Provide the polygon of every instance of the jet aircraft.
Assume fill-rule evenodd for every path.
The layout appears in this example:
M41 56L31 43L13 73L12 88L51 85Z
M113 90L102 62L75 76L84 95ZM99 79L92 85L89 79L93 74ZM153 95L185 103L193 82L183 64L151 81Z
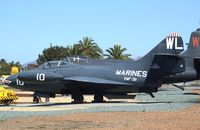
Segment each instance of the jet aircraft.
M190 40L189 39L188 49L180 55L183 57L185 61L185 71L181 73L178 73L174 75L169 75L171 76L164 77L162 82L168 84L172 83L175 87L177 87L183 90L184 89L183 86L178 86L174 84L173 83L185 82L196 80L200 79L200 28L195 31L191 33Z
M178 33L172 33L165 38L155 47L151 51L141 58L135 61L115 61L114 64L100 64L96 65L90 64L82 64L70 63L66 60L50 62L46 62L40 66L36 70L32 70L21 72L16 75L12 75L7 78L9 86L15 88L19 89L24 90L34 91L34 101L38 102L39 101L38 97L46 96L51 97L55 97L55 94L70 94L75 103L82 103L84 99L83 95L89 94L94 96L94 102L103 102L103 96L122 96L129 97L128 93L145 93L150 94L151 97L154 97L153 92L157 92L162 83L163 78L167 76L174 75L185 71L185 62L183 58L179 55L183 50L183 43L182 39Z
M192 81L200 79L200 40L200 28L196 29L198 30L192 32L190 36L190 40L189 41L187 50L185 51L181 54L179 55L182 56L184 58L185 62L185 71L181 73L177 73L177 74L164 77L162 81L163 84L171 84L176 87L182 90L184 90L184 86L179 86L173 83L176 83ZM118 62L120 61L118 60L111 60L113 59L105 60L94 60L81 57L77 56L79 57L74 57L68 60L71 62L80 62L80 64L84 64L103 65L109 64L111 65L116 63L114 62ZM122 60L119 62L123 62L123 60ZM132 60L129 61L132 62Z
M196 80L200 79L200 41L200 28L196 29L198 30L192 32L190 38L188 45L188 49L181 54L179 55L184 58L185 62L185 71L181 73L177 73L177 74L164 77L162 81L163 84L171 84L175 87L180 88L178 89L184 90L184 86L179 86L173 83L187 82ZM113 59L105 60L95 60L83 58L78 56L79 57L74 57L68 60L71 62L83 62L79 64L83 64L104 65L109 64L111 65L116 63L114 62L119 62L118 60L111 60ZM123 60L119 61L122 62L123 62ZM132 62L132 60L129 61Z

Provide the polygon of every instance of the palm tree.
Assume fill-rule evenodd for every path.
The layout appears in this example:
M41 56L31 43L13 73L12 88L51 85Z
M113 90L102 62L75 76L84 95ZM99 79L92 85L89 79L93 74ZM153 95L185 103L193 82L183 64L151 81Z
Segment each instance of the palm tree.
M7 63L5 59L2 59L1 58L0 63L3 64Z
M81 50L83 56L87 56L87 57L95 59L99 59L102 58L103 51L102 50L97 44L98 43L95 43L93 39L88 37L84 37L82 38L84 39L79 41L80 46L80 50Z
M67 47L67 51L69 56L80 55L82 55L82 52L80 48L80 44L74 44L71 46L72 45L68 46Z
M46 48L41 52L43 53L38 55L37 63L40 64L44 63L45 61L58 60L65 58L65 57L69 55L68 54L67 48L66 48L62 46L52 46L52 43L49 48L46 49Z
M123 54L127 49L126 48L122 48L121 45L117 44L115 45L113 46L115 47L107 49L106 52L109 54L104 54L105 57L106 55L108 59L120 59L125 60L130 59L131 54Z

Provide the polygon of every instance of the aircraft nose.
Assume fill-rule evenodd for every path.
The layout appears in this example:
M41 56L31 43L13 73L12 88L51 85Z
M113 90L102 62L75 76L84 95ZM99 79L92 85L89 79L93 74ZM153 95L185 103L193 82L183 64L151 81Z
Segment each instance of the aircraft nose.
M33 70L29 70L31 71L22 72L18 73L17 78L19 80L25 82L46 82L51 81L62 80L63 78L63 76L56 73L50 72L39 71Z
M9 85L12 83L16 82L17 76L15 75L11 75L5 79L4 84Z

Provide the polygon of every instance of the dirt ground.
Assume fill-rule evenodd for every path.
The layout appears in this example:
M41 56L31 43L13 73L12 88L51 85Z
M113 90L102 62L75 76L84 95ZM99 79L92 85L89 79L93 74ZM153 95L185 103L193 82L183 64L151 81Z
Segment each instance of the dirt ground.
M200 104L196 103L190 108L174 112L110 112L88 113L75 113L59 115L55 116L56 115L45 116L29 117L14 119L4 120L0 120L0 130L10 130L37 129L58 130L62 129L64 130L71 129L98 130L132 130L130 129L139 130L200 130ZM200 90L195 90L192 92L200 94Z
M0 121L0 130L9 130L13 129L17 130L28 129L46 129L50 130L71 129L104 130L112 129L121 130L128 130L132 129L145 130L184 130L182 129L191 130L200 130L200 104L196 104L191 108L184 110L176 112L112 112L90 113L79 113L63 115L55 116L44 116L30 117L18 119L12 119L5 121Z

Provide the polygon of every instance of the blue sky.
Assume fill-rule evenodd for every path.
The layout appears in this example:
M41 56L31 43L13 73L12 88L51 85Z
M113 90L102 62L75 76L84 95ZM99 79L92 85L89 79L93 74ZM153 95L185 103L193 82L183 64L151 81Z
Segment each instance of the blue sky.
M199 0L153 0L98 0L43 0L0 0L0 33L1 57L9 61L19 61L23 63L29 62L37 59L39 53L41 53L44 48L48 48L50 44L66 46L76 43L85 36L92 37L99 46L104 50L118 43L127 49L127 53L131 53L133 58L144 55L160 42L163 38L171 32L180 32L181 35L185 43L189 41L190 33L200 26Z

